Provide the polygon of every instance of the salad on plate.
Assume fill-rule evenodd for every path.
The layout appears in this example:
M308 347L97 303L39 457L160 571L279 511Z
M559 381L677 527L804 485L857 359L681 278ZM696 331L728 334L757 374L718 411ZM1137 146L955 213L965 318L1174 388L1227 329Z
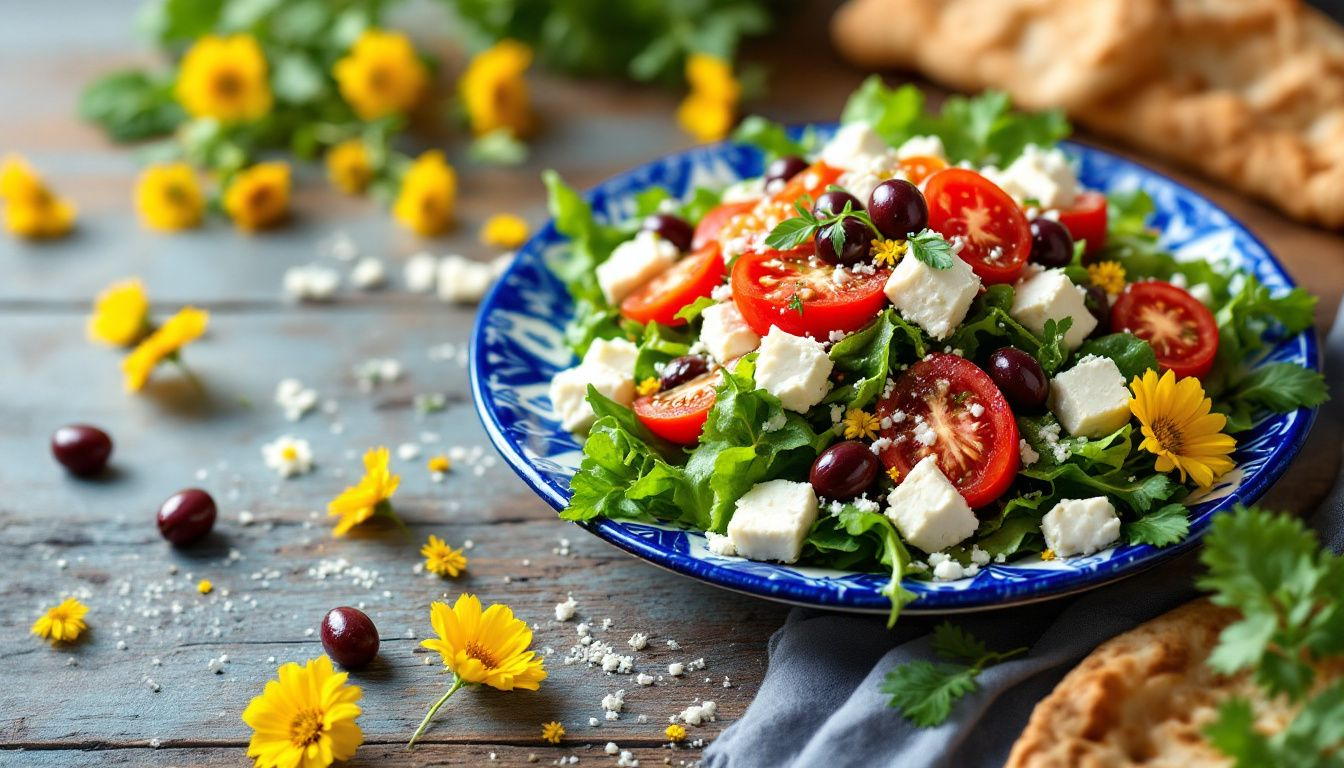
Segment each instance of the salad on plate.
M576 310L564 336L580 361L551 380L550 404L564 428L587 437L564 518L651 520L702 531L714 555L887 574L892 621L912 596L902 579L968 579L993 563L1088 556L1123 542L1168 546L1189 534L1188 503L1234 481L1236 436L1263 414L1319 404L1326 395L1320 373L1290 362L1251 364L1273 339L1309 328L1315 299L1298 288L1277 295L1225 259L1176 259L1144 226L1153 205L1142 192L1082 189L1063 139L1070 129L1060 113L1014 113L1001 93L950 99L934 114L914 87L889 89L873 77L848 99L840 127L824 142L815 130L796 134L759 117L746 120L733 138L760 147L767 161L761 176L676 199L659 187L641 191L629 220L604 222L557 175L546 175L556 227L570 242L549 264L572 294Z

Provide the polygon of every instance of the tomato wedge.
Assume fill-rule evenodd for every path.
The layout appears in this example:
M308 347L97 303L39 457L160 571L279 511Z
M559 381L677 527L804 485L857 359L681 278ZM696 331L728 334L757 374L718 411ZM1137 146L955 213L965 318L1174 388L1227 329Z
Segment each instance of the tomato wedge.
M664 272L637 289L623 301L620 308L622 315L640 324L655 322L670 326L684 325L686 321L676 317L676 313L697 299L709 295L721 282L726 271L719 244L715 239L681 260Z
M834 168L821 161L818 161L791 178L779 192L771 196L771 200L791 207L794 202L808 195L814 200L826 191L827 187L836 183L843 173L842 169Z
M671 442L681 445L693 445L697 443L709 413L716 399L716 389L721 380L721 371L714 370L668 390L639 398L634 401L632 407L637 418L653 433Z
M760 201L755 200L738 202L723 203L708 211L701 219L695 228L692 244L692 250L698 250L710 242L717 239L726 227L734 218L752 211Z
M1102 249L1106 244L1108 229L1107 199L1103 193L1092 191L1084 191L1077 195L1072 206L1059 212L1059 222L1067 228L1075 241L1085 240L1085 254L1090 255Z
M912 184L918 185L934 174L947 168L947 162L940 157L929 155L916 155L900 160L898 165Z
M813 244L809 244L790 251L749 252L738 258L733 267L731 280L734 300L749 327L764 337L773 325L793 335L806 335L825 341L833 331L851 332L860 329L888 304L883 288L891 270L874 269L867 273L845 271L843 282L836 282L837 268L815 257Z
M1183 289L1164 281L1143 281L1129 284L1120 294L1111 310L1112 330L1128 331L1148 342L1155 352L1159 365L1181 377L1191 376L1202 378L1210 371L1216 358L1219 342L1217 323L1211 311L1200 301Z
M1003 494L1012 483L1020 462L1019 434L1015 418L1005 398L987 374L969 360L955 355L936 353L911 366L897 378L891 393L877 404L877 416L890 425L882 430L881 436L893 442L879 456L887 467L897 469L903 478L924 456L935 455L938 467L974 509L985 506Z
M949 168L933 175L926 182L924 192L929 211L928 226L950 240L955 236L962 238L963 246L958 255L969 264L985 284L1013 282L1019 278L1030 254L1031 237L1028 223L1022 211L1008 194L980 174L967 169Z

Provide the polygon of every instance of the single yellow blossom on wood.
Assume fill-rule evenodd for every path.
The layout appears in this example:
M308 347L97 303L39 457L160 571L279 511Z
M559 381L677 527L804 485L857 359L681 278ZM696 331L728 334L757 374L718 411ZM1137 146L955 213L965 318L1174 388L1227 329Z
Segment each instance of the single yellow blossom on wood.
M908 242L889 239L873 239L870 248L875 263L882 266L893 266L904 256L908 249Z
M426 544L421 548L420 553L426 558L425 567L430 572L440 576L457 577L467 566L468 560L463 553L463 549L453 549L443 539L430 535Z
M75 207L67 200L56 196L37 172L22 158L14 154L6 158L0 169L0 199L5 200L5 228L17 236L32 239L56 238L67 234L73 227L76 215Z
M223 199L223 207L238 228L246 233L270 227L284 220L288 212L291 182L290 166L283 162L264 162L252 166L237 173L229 184Z
M404 34L377 29L368 29L361 34L347 55L335 64L333 73L342 96L362 120L374 120L393 114L404 114L416 106L426 89L429 74L411 42Z
M542 724L542 740L551 744L559 744L566 732L562 724L555 721Z
M134 392L141 390L155 367L166 358L180 363L180 351L185 345L198 338L205 332L209 318L208 312L192 307L185 307L137 345L122 362L126 390Z
M347 683L348 672L336 673L328 656L308 660L303 666L293 662L282 665L277 672L277 679L267 682L262 694L252 699L242 714L242 720L253 729L246 756L255 760L254 768L325 768L334 762L350 760L363 740L363 734L356 721L362 710L356 703L362 696L361 688Z
M732 128L735 118L734 104L692 93L686 97L678 107L677 118L681 129L701 142L710 142L724 139Z
M1235 438L1222 433L1227 423L1224 414L1211 412L1212 400L1207 397L1198 379L1191 377L1178 379L1171 370L1159 376L1156 371L1148 370L1141 376L1136 376L1131 383L1130 411L1140 421L1143 440L1139 447L1156 455L1155 469L1160 472L1178 471L1183 483L1188 476L1202 489L1211 486L1215 479L1235 466L1229 455L1236 446Z
M451 462L447 456L440 454L430 458L427 463L427 467L430 472L439 474L448 473L451 469Z
M490 217L483 225L480 234L480 241L487 245L508 249L516 249L526 242L529 233L529 229L526 221L518 216L510 214L497 214Z
M335 187L348 194L361 194L373 179L373 170L367 146L363 140L357 138L340 142L329 149L326 155L325 162L328 178Z
M203 579L198 582L197 587L198 592L203 595L210 594L213 590L213 585L211 581L207 579Z
M741 91L740 85L733 75L730 62L704 53L693 53L687 59L684 73L691 90L679 107L677 115L678 121L683 130L702 142L721 140L727 136L735 120L735 111Z
M475 56L459 81L459 91L474 134L479 137L501 129L517 140L530 132L532 117L529 88L524 76L532 62L532 49L519 41L505 39Z
M665 730L665 735L671 742L678 743L684 741L687 735L686 729L681 724L669 724Z
M858 408L850 408L846 413L843 421L844 427L844 438L849 439L855 439L862 438L871 440L876 438L877 431L880 427L880 421L877 416Z
M193 228L201 224L205 202L197 177L190 165L180 162L151 165L142 172L137 182L136 193L136 206L143 224L150 229L167 232Z
M729 103L736 103L740 96L741 90L740 85L733 75L731 63L719 57L703 53L693 53L687 57L685 68L685 77L692 91L706 97Z
M456 172L446 161L442 151L432 150L421 154L406 172L401 182L399 193L393 207L393 216L405 226L420 235L427 236L438 234L448 229L453 224L457 189Z
M112 284L99 293L94 302L94 310L88 321L87 334L90 340L116 346L127 346L139 340L149 329L149 300L140 279L129 279Z
M32 633L44 639L50 639L54 644L58 642L73 642L88 628L84 618L89 609L75 598L67 598L58 605L46 610L43 616L36 620L31 629Z
M400 479L399 475L390 472L388 468L390 453L386 447L381 446L367 451L363 459L365 474L357 485L348 487L328 504L328 515L340 517L332 533L337 537L342 537L353 527L366 521L376 514L384 514L396 519L390 500L397 490Z
M265 116L271 109L273 99L269 84L267 60L259 44L251 35L241 34L227 37L208 35L197 40L182 58L175 90L177 100L192 117L210 117L225 123L250 122Z
M1111 295L1117 295L1124 289L1126 282L1126 272L1124 268L1119 262L1111 260L1105 260L1087 266L1087 272L1090 283Z
M642 397L654 394L659 391L661 384L658 378L654 377L647 377L636 385L636 394Z

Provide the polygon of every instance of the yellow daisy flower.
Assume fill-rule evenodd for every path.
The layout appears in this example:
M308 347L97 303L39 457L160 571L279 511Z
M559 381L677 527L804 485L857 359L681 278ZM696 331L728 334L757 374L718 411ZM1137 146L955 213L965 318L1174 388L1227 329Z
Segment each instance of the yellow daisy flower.
M67 598L57 606L47 609L43 616L36 620L31 629L32 634L51 640L53 644L60 642L74 642L87 627L84 617L88 612L89 608L75 598Z
M1156 371L1150 370L1131 381L1130 410L1139 421L1144 439L1139 447L1156 455L1156 470L1162 472L1179 471L1183 483L1188 475L1199 487L1208 488L1216 478L1235 466L1229 455L1235 447L1236 439L1221 432L1226 425L1226 416L1211 412L1211 399L1206 397L1199 380L1193 377L1178 379L1173 372L1167 371L1159 377Z
M149 328L149 300L140 279L129 279L112 284L99 293L94 302L94 310L87 323L87 334L90 340L116 346L127 346L141 338Z
M873 239L870 248L875 263L882 266L893 266L904 256L908 249L908 242L889 239Z
M467 566L468 560L464 555L462 549L453 549L443 539L430 535L426 544L421 548L420 552L426 559L425 568L432 573L442 576L457 577Z
M136 206L143 224L150 229L161 231L174 231L196 227L201 223L204 210L205 202L198 180L190 165L179 162L152 165L144 170L137 181L136 194Z
M393 206L393 214L403 225L420 235L429 236L444 232L453 222L457 188L456 172L446 161L442 151L432 150L421 154L404 175L397 198Z
M1126 281L1126 272L1124 268L1119 262L1111 260L1105 260L1087 266L1087 272L1089 280L1093 285L1103 290L1109 295L1117 295L1124 289Z
M41 176L22 156L12 154L7 156L0 168L0 198L10 202L29 202L45 193L45 184Z
M661 385L659 379L655 377L648 377L638 383L636 387L636 392L638 396L642 397L654 394L659 391Z
M251 35L241 34L227 37L208 35L197 40L182 58L175 90L177 99L186 111L194 117L210 117L226 123L255 121L270 112L273 101L268 79L268 67L262 48Z
M455 679L450 689L432 705L408 744L412 747L442 705L463 685L483 684L504 691L517 689L536 690L547 676L542 658L528 648L532 641L532 631L524 621L516 618L508 606L494 603L483 611L479 598L470 594L462 594L452 607L437 601L431 605L431 623L439 639L423 639L421 646L439 653L447 670L454 674Z
M665 730L665 735L669 741L676 743L684 741L687 735L686 729L681 724L669 724Z
M901 477L901 471L896 467L891 467L886 470L887 477L894 483L899 484Z
M733 75L731 63L724 59L704 53L692 53L687 59L685 65L685 76L691 90L704 96L725 102L736 103L741 93L740 85Z
M475 56L459 81L459 90L474 135L483 136L498 130L505 131L514 138L520 138L530 131L532 119L529 89L524 76L532 62L532 49L519 41L505 39Z
M733 75L730 63L720 58L701 53L693 53L686 59L685 76L690 88L689 93L678 108L677 119L683 130L702 142L721 140L726 137L734 122L736 105L740 96L740 85Z
M451 471L451 462L447 456L441 454L432 457L428 460L427 465L428 470L433 473L443 474Z
M67 234L73 227L77 211L71 202L55 195L36 171L21 157L11 154L0 168L0 196L5 202L5 229L18 236L33 239L55 238Z
M363 458L365 473L357 485L348 487L328 504L328 515L340 517L333 531L334 536L342 537L353 527L366 521L376 514L385 514L395 518L390 502L398 487L400 479L399 475L390 472L388 468L390 453L386 447L381 446L366 452Z
M123 361L122 366L126 389L133 392L141 390L155 367L165 359L179 361L179 354L182 347L201 336L205 332L209 318L208 312L190 306L182 309L137 345Z
M871 440L875 439L880 426L880 421L877 416L858 408L850 408L846 413L843 421L844 427L844 438L849 439L855 439L862 438Z
M329 657L322 655L303 664L287 663L278 668L277 679L268 681L262 694L252 699L241 715L242 720L253 729L246 756L254 759L255 768L324 768L336 761L350 760L363 740L363 734L356 722L362 711L356 703L362 696L361 688L347 683L348 672L336 673Z
M510 214L497 214L490 217L483 225L480 234L480 241L487 245L508 249L516 249L526 242L529 232L527 222L521 217Z
M339 143L330 148L326 155L325 162L328 178L335 187L348 194L360 194L366 189L373 177L373 170L366 143L361 139L351 139Z
M426 88L428 77L427 71L410 40L404 34L377 29L367 29L356 41L348 54L336 63L333 70L341 95L362 120L374 120L388 115L408 112L416 105Z
M542 740L551 744L559 744L566 732L562 724L558 722L553 721L542 724Z
M223 199L223 206L239 230L250 232L269 227L282 221L287 216L290 194L291 179L290 168L285 162L263 162L238 172L229 184Z
M198 582L197 587L198 592L203 595L206 595L212 592L214 587L211 581L207 579L203 579Z

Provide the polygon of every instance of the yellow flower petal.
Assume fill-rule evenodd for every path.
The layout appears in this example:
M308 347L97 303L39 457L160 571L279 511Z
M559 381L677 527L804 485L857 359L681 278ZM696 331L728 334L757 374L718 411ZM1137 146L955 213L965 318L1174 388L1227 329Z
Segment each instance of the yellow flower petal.
M1227 424L1225 416L1211 412L1212 401L1207 398L1199 381L1191 376L1178 380L1173 372L1167 371L1160 376L1151 369L1131 382L1130 410L1140 422L1143 438L1140 448L1156 455L1155 468L1160 472L1178 471L1183 483L1188 478L1200 487L1208 487L1221 475L1236 465L1228 456L1235 448L1235 438L1221 433Z
M448 229L454 221L457 186L456 173L446 161L442 152L432 149L422 154L405 173L393 209L395 218L414 232L426 236L438 234Z
M272 226L284 220L288 212L291 182L289 165L283 162L267 162L256 164L238 173L230 183L224 195L223 202L224 208L240 231L251 232Z
M226 123L255 121L270 112L272 100L266 59L258 42L250 34L221 37L207 35L197 40L182 58L176 88L176 97L186 111L194 117L211 117Z
M194 171L188 164L179 162L153 165L142 172L137 182L136 193L136 206L143 224L150 229L167 232L193 228L201 224L205 203L204 197Z
M363 120L374 120L392 114L407 113L418 103L428 84L428 72L409 39L404 34L376 29L369 29L362 33L347 55L336 63L333 72L342 96Z
M474 57L459 82L459 90L474 135L483 136L502 129L515 138L522 138L530 131L532 119L529 89L524 76L532 61L532 52L529 46L515 40L504 39Z
M290 766L301 768L320 768L352 758L363 739L362 731L355 722L362 710L354 703L362 697L361 689L348 683L348 673L336 673L329 658L324 655L307 661L302 667L294 663L284 664L277 672L277 680L268 681L261 695L252 699L242 714L242 720L254 730L246 753L259 768Z
M400 476L389 471L390 451L385 447L381 446L366 452L363 458L366 473L356 485L348 487L328 504L328 515L340 518L332 532L335 537L343 536L356 525L363 523L379 512L382 504L387 514L393 514L389 502L399 486Z
M99 293L94 303L94 311L88 320L87 333L90 340L117 346L125 346L135 342L148 330L149 301L143 285L139 279L129 279L112 284Z

